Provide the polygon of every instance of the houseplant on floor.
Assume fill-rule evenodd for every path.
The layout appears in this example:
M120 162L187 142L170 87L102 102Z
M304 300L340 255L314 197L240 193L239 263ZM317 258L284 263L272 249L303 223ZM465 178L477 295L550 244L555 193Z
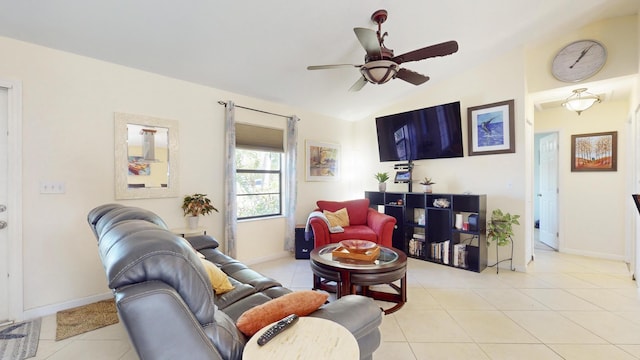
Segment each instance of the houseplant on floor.
M183 200L182 209L184 213L188 220L190 229L196 229L198 226L199 215L207 215L213 211L219 212L212 204L210 199L204 194L194 193L196 194L185 196Z
M384 172L380 172L375 174L374 173L374 178L378 181L379 191L381 192L385 192L386 190L386 182L389 178L389 177L388 173Z
M501 209L493 209L490 220L487 225L487 246L491 246L491 241L496 241L496 263L495 265L498 272L498 264L503 261L512 261L513 257L513 242L512 238L513 234L513 225L520 225L518 220L520 216L518 215L512 215L508 212L504 213ZM503 260L498 260L498 247L508 245L506 244L511 244L511 258ZM514 270L512 265L511 268Z
M433 182L431 178L425 177L424 179L420 181L421 186L422 184L423 192L428 193L432 193L432 185L436 183L434 182Z

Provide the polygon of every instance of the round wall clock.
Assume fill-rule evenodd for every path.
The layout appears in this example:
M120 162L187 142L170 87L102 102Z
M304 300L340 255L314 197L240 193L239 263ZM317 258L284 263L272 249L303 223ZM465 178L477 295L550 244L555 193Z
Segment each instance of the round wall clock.
M607 57L607 53L605 48L600 42L593 40L580 40L569 44L560 50L556 55L553 60L551 68L552 74L559 80L565 82L577 82L589 78L598 72L605 64Z

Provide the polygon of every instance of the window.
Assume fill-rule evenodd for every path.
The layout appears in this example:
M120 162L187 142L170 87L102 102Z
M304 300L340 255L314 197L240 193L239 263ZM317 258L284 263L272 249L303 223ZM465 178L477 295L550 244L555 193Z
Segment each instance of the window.
M270 216L282 214L281 197L282 190L281 153L264 151L260 151L245 149L236 149L236 161L237 219L243 219Z
M283 130L238 123L236 127L236 151L235 155L236 167L236 181L237 219L243 219L258 218L282 214L282 178Z

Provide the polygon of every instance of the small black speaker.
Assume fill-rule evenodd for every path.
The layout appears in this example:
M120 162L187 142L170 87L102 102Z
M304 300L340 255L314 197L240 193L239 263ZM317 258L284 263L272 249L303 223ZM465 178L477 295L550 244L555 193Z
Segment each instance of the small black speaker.
M468 217L469 230L472 231L477 231L478 229L478 215L476 214L470 214Z
M296 226L295 231L295 259L310 259L310 253L314 247L314 240L312 236L309 240L305 239L305 228L305 225Z

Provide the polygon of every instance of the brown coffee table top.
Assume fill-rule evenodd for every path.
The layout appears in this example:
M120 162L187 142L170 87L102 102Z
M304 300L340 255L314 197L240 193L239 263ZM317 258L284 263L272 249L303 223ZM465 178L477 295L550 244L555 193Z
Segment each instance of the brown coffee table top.
M331 252L341 245L337 243L333 243L317 248L312 251L310 257L314 262L336 268L351 270L359 273L378 272L385 272L406 264L407 258L405 253L398 249L380 246L380 254L375 262L365 262L352 260L338 259L334 259Z

